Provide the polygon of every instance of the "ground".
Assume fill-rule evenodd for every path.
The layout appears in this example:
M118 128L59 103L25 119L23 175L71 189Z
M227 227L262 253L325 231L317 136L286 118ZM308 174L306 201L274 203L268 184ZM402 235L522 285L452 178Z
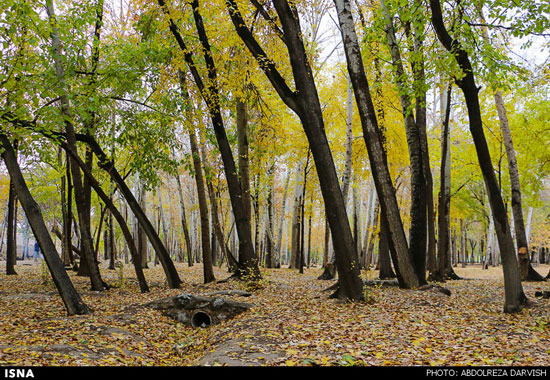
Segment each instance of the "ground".
M531 306L516 314L503 314L503 295L502 267L483 270L477 266L454 269L463 279L442 284L452 292L450 296L434 291L403 290L396 287L371 286L365 289L366 303L344 303L328 298L329 293L322 291L335 282L318 280L319 268L306 269L304 275L288 269L263 269L261 282L251 289L249 284L233 280L203 285L201 264L189 268L186 264L175 264L184 283L180 289L167 289L161 266L152 266L144 271L152 291L141 295L130 264L122 270L110 270L102 263L102 277L114 287L105 292L90 292L89 279L70 274L83 299L94 310L90 315L68 317L44 264L27 261L16 266L17 276L0 275L0 365L31 366L60 365L160 366L215 365L247 366L338 365L408 366L415 365L531 365L546 366L550 361L550 299L535 297L535 291L550 290L550 283L524 283L524 289ZM237 296L231 298L253 304L253 308L223 323L205 328L194 328L183 325L143 305L152 300L183 293L204 294L230 289L250 290L254 295L246 298ZM225 268L215 268L216 279L223 280L230 277ZM535 269L546 276L550 266L542 265ZM364 273L365 279L375 279L376 272Z

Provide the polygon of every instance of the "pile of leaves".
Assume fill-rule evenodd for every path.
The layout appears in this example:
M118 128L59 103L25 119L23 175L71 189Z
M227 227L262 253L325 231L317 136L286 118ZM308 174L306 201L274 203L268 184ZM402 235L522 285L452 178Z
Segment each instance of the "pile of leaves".
M253 284L230 279L226 268L215 268L216 278L223 281L202 285L202 265L175 264L184 283L180 289L168 289L160 265L144 270L152 292L141 294L129 264L117 270L102 269L103 278L114 287L104 292L90 292L89 280L71 273L71 278L87 305L93 309L93 314L67 317L61 300L43 264L28 261L17 265L18 276L0 275L0 365L32 366L57 365L61 366L104 365L115 366L262 365L283 366L306 365L368 366L461 365L547 365L550 357L550 299L535 297L535 292L550 290L550 283L523 283L531 305L518 314L502 313L504 295L501 267L483 270L479 267L454 268L464 280L448 281L443 285L451 291L451 296L435 291L404 290L394 286L369 286L365 288L365 302L350 303L329 299L330 293L323 291L335 282L316 279L322 271L318 268L306 269L304 275L289 269L263 269L261 282ZM253 295L245 299L235 296L231 298L254 304L252 309L220 324L204 328L193 328L177 322L144 305L152 300L184 293L203 295L222 290L251 290ZM365 279L374 279L376 272L364 273ZM542 273L548 272L549 267L544 265L537 268Z

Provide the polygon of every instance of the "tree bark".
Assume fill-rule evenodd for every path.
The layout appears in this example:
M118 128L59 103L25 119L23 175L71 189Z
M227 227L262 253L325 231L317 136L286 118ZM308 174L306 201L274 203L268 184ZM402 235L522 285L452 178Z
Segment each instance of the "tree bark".
M17 275L15 268L17 258L16 255L16 251L17 243L16 239L17 231L17 226L15 214L17 203L16 194L13 180L10 179L9 187L8 200L7 225L7 232L6 255L6 275Z
M176 179L178 190L178 194L180 205L180 215L184 237L185 241L186 251L188 262L189 267L193 266L192 253L192 246L191 237L189 233L187 219L185 211L185 207L184 200L183 191L179 174L177 174Z
M5 134L0 134L0 143L3 148L2 157L7 167L16 192L30 224L34 235L41 249L55 285L65 305L68 315L81 315L90 313L90 310L82 300L73 285L56 250L55 246L49 234L43 219L41 211L39 206L33 198L26 184L17 161L13 148L9 140Z
M483 129L478 93L479 89L476 85L472 66L467 53L462 47L459 42L450 36L444 24L443 17L439 0L430 0L432 22L438 38L444 47L453 54L458 64L464 73L464 77L456 81L464 94L468 112L470 129L488 194L501 254L504 275L505 293L504 312L519 312L527 302L523 289L513 242L509 227L507 214L497 181L495 176L489 151Z
M381 135L378 125L376 115L370 93L359 45L351 12L351 6L349 0L335 0L349 74L353 85L356 100L363 129L363 134L366 145L382 212L387 217L389 233L389 243L396 257L394 261L400 286L406 288L417 288L420 283L417 275L414 269L400 215L394 187L389 172L386 154L382 142Z
M208 107L223 163L227 181L233 212L235 216L236 227L239 238L239 277L256 278L261 277L253 245L250 222L246 215L246 208L244 204L241 184L237 172L230 145L226 133L220 107L216 68L211 54L210 47L199 10L198 0L192 1L193 14L200 42L204 50L204 59L206 63L208 72L208 80L207 85L203 82L193 60L193 53L189 51L163 0L158 0L159 5L169 18L169 27L180 47L184 52L184 58L190 70L194 80L200 92Z
M394 28L393 20L383 0L380 0L385 19L385 31L395 73L396 81L400 96L400 100L406 133L410 164L411 178L411 206L410 210L411 222L409 233L409 251L420 285L426 285L426 255L427 233L427 205L425 173L424 158L420 131L412 110L412 102L408 94L408 89L405 82L405 72Z
M77 165L71 165L72 176L80 227L82 250L82 254L86 262L91 282L92 289L96 291L102 291L108 287L101 278L97 261L94 256L93 245L90 229L89 218L89 212L87 216L86 196L81 174ZM62 65L62 55L60 38L54 9L52 0L46 0L46 8L51 28L50 32L52 48L52 54L54 61L59 94L60 94L61 112L65 120L65 127L68 147L76 154L77 150L75 130L72 123L73 117L71 112L66 83L64 69Z

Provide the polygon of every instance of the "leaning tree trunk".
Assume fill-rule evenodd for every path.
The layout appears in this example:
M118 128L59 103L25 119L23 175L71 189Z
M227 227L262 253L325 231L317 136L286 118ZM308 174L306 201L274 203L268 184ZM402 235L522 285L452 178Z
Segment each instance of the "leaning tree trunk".
M108 287L101 278L98 265L94 256L93 245L89 221L89 213L87 217L86 198L81 174L77 165L71 165L72 176L79 221L81 237L82 252L88 268L92 289L96 291L101 291ZM59 94L60 94L61 112L65 120L65 127L69 149L76 153L77 149L75 129L72 123L73 118L71 113L64 69L62 65L62 59L61 42L52 0L46 0L46 8L51 27L50 36L51 36L52 54L54 61Z
M169 18L169 28L184 53L184 58L189 68L201 95L207 104L216 138L222 159L226 176L230 198L235 219L236 229L239 236L239 276L250 278L257 278L261 277L253 245L250 221L246 216L246 207L243 200L241 183L237 173L236 167L231 148L228 140L220 107L216 68L210 50L210 45L204 27L202 18L199 12L197 0L192 2L193 13L196 27L203 50L208 73L208 80L205 84L201 77L194 62L193 52L188 49L176 25L170 15L164 0L158 0L161 9Z
M2 156L14 185L15 190L27 217L29 223L41 249L55 285L63 301L69 315L76 315L88 314L90 311L74 287L69 277L57 252L43 219L41 211L39 206L33 198L26 184L17 161L14 150L9 140L5 134L0 134L0 143L3 148Z
M147 216L144 210L134 196L132 192L116 168L114 162L110 160L94 138L86 135L76 135L79 140L86 143L92 149L98 160L98 166L109 174L126 200L139 224L147 236L160 261L166 275L169 288L179 288L181 281L174 265L166 248L160 239L156 231Z
M316 167L332 235L339 278L339 286L337 291L333 296L343 299L358 300L363 298L363 287L354 243L337 174L325 131L322 110L312 72L302 39L302 32L300 28L298 11L285 0L274 0L274 7L281 23L287 50L290 60L296 91L291 90L272 62L267 56L246 25L234 0L226 0L227 9L238 34L251 52L285 104L295 112L299 117L306 135Z
M489 198L490 205L492 210L496 233L501 254L504 276L505 297L504 312L519 312L527 302L522 286L517 259L515 253L514 244L511 234L506 210L495 175L486 139L484 133L478 94L479 89L476 85L472 66L467 52L462 48L461 44L450 36L444 24L441 6L439 0L430 0L430 5L433 25L439 40L446 49L453 54L458 64L464 73L464 77L456 81L464 95L468 112L470 129Z
M386 154L382 142L375 111L371 96L354 24L349 0L335 0L341 32L345 50L348 70L353 86L362 126L364 139L366 144L370 162L382 212L387 218L389 230L389 242L391 249L395 254L394 264L397 272L400 286L406 288L417 288L420 283L412 262L400 214L394 187L391 178L388 167Z
M528 243L523 214L521 191L519 173L516 156L510 131L507 114L501 91L498 90L494 92L494 97L502 135L507 157L510 180L511 194L511 200L513 219L513 228L514 226L520 269L520 273L522 281L528 280L531 281L544 281L544 279L531 265L529 255ZM489 42L489 35L486 27L482 27L482 34L485 41ZM482 23L486 23L481 9L479 9L479 13Z
M129 248L132 257L132 261L138 281L139 286L142 293L148 292L149 290L143 271L141 264L141 259L131 233L126 223L126 220L118 210L112 201L111 197L107 196L98 182L93 176L91 172L78 156L73 154L66 143L61 143L62 147L71 155L75 162L82 170L85 176L87 177L91 187L93 187L96 193L105 204L105 207L109 209L112 215L116 220L120 227Z

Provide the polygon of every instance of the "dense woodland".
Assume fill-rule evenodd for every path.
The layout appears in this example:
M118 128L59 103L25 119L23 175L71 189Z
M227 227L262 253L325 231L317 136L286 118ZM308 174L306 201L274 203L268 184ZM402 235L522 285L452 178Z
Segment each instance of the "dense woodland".
M85 315L93 311L74 285L75 276L87 279L90 290L108 293L114 286L104 272L128 266L142 293L150 292L150 268L162 267L165 288L178 290L186 280L179 267L200 266L204 285L230 277L246 283L261 282L271 268L284 268L301 274L315 267L336 300L366 302L366 274L375 271L377 279L395 279L400 289L420 289L461 279L454 269L475 266L487 271L498 266L504 280L501 312L519 313L530 303L523 284L534 282L545 284L550 275L540 270L550 263L550 99L549 78L550 3L543 1L511 0L326 0L125 1L3 0L0 12L0 142L4 165L0 175L1 253L6 275L18 275L24 253L32 253L36 241L68 315Z

